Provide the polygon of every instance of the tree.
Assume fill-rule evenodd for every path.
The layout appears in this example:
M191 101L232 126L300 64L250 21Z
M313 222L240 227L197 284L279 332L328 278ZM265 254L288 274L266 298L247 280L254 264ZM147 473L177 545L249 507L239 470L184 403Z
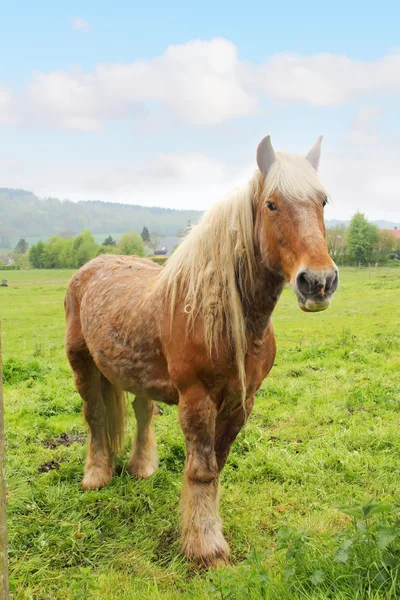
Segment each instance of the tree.
M145 225L142 230L141 236L144 242L149 242L150 240L150 236L148 228Z
M374 258L379 261L384 261L390 258L394 258L396 253L396 239L393 231L383 230L379 232L379 236L375 251L376 249Z
M77 267L81 266L90 260L97 256L98 250L98 246L95 241L92 234L88 231L84 231L84 232L80 234L72 240L73 256L73 266Z
M117 247L119 252L126 255L132 255L143 256L145 255L143 239L137 232L133 232L123 234L119 240Z
M340 259L344 259L343 258L346 252L346 229L345 225L340 225L331 229L327 229L326 234L326 240L329 254L336 262Z
M97 256L101 255L102 254L119 254L119 250L118 250L117 246L107 246L103 244L97 247Z
M19 253L20 254L26 254L24 253L28 251L29 245L24 238L21 238L18 242L15 248L15 252Z
M43 256L44 252L44 243L40 240L36 245L32 245L29 254L29 259L32 267L40 269L44 267L44 260Z
M29 252L22 254L14 252L12 256L13 260L13 264L18 267L24 269L29 269L30 267Z
M104 241L103 240L102 246L116 246L116 242L112 237L110 234Z
M54 235L43 246L42 263L44 268L50 269L51 268L63 268L76 266L73 264L72 253L72 240L66 240Z
M177 236L181 238L186 237L190 232L192 228L192 224L190 219L189 219L186 226L183 229L178 232Z
M379 237L379 230L377 226L369 222L363 213L357 212L351 219L347 232L347 237L348 253L354 264L358 264L359 265L367 263L371 260L374 248L378 241Z

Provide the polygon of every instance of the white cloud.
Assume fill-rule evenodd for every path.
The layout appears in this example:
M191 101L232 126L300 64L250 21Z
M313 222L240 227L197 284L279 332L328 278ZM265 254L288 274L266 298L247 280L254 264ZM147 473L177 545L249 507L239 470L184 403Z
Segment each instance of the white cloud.
M90 25L84 18L80 17L74 17L72 21L72 29L76 31L87 32L91 31L91 27Z
M256 112L261 99L265 97L277 102L307 103L313 106L337 106L371 93L391 95L400 95L400 51L374 61L353 60L345 56L323 53L308 57L295 54L275 54L268 58L264 65L259 66L239 60L236 46L226 39L216 38L209 41L193 40L185 44L168 46L162 55L150 60L137 60L127 64L100 64L89 74L80 70L36 72L21 97L14 96L13 106L18 106L18 120L21 124L92 131L98 130L106 121L132 119L164 112L166 116L183 125L208 126L218 125L236 117L246 117ZM76 18L77 24L81 29L85 20ZM153 128L158 120L149 118Z
M27 90L26 101L29 106L29 119L34 118L38 124L90 131L99 129L106 120L128 119L164 109L175 119L186 124L207 126L219 124L230 118L249 115L258 101L244 90L237 78L236 67L238 62L236 47L224 39L216 39L209 42L193 41L183 45L169 46L163 55L148 61L136 61L130 64L99 64L93 73L59 71L47 73L36 73Z
M16 124L17 120L17 116L13 105L13 98L11 92L5 87L0 85L0 125Z
M379 119L384 115L382 109L376 106L366 105L362 105L359 109L357 114L354 120L352 128L347 137L347 141L355 146L356 151L359 152L370 146L380 146L382 139L378 132Z
M214 160L202 153L186 153L184 154L158 154L138 164L81 164L77 161L72 163L55 164L47 159L32 159L28 161L18 161L12 158L0 160L0 181L6 181L8 187L20 187L34 191L38 196L53 196L75 200L88 199L96 199L165 207L206 209L227 192L235 183L243 181L240 168L236 165L230 165Z
M320 172L321 178L332 197L332 204L327 206L327 218L349 219L357 210L365 213L371 219L384 219L400 222L400 176L398 168L398 157L400 153L400 145L399 141L394 142L378 134L376 127L376 122L381 112L373 107L362 107L354 121L353 128L345 138L341 141L340 146L322 155Z
M361 105L350 130L335 148L329 147L329 140L324 141L321 163L321 179L332 195L332 204L327 210L327 218L348 218L359 208L371 218L400 219L398 160L400 144L381 137L379 129L380 108L364 103L367 95L400 95L400 50L375 61L356 61L346 57L323 53L309 57L292 54L277 54L269 57L261 67L239 59L236 46L227 40L219 38L208 41L194 40L185 44L169 46L162 55L150 60L137 60L129 64L100 64L91 72L85 73L78 69L35 74L21 95L0 85L0 123L40 128L63 128L90 132L99 130L107 122L113 120L133 120L138 139L148 133L188 126L208 128L226 123L237 117L247 117L256 113L264 97L279 103L306 103L313 106L333 107L358 99ZM0 180L10 186L30 188L40 195L54 195L75 200L92 198L175 207L206 208L238 182L246 182L255 167L252 155L248 165L227 165L201 153L156 154L152 159L136 165L87 165L76 162L68 164L50 164L48 155L26 162L0 163Z
M156 154L143 162L135 164L85 164L80 161L55 163L48 157L30 158L27 162L13 158L0 160L0 180L5 185L33 190L40 196L53 196L75 200L96 199L145 205L204 210L235 187L247 183L255 169L255 161L250 156L248 164L229 164L215 160L201 153L169 154ZM366 148L361 144L343 142L339 148L330 148L324 143L321 157L320 178L330 194L331 201L326 210L326 219L348 219L358 210L365 212L369 219L386 219L400 222L400 207L398 191L400 187L400 176L396 157L400 155L400 147L391 147L381 138L379 144Z
M331 106L342 105L355 98L372 92L380 94L400 94L400 52L372 61L353 60L345 56L323 53L308 57L295 54L282 53L271 56L262 67L254 67L247 65L243 74L243 79L270 98L277 100L305 102L314 106Z
M321 168L321 178L331 194L333 202L326 208L326 219L332 218L344 220L348 219L358 210L365 213L369 219L382 219L400 222L400 207L398 191L400 187L400 176L396 172L396 161L394 157L390 158L387 154L383 155L378 155L362 159L352 156L340 157L334 155L327 159Z

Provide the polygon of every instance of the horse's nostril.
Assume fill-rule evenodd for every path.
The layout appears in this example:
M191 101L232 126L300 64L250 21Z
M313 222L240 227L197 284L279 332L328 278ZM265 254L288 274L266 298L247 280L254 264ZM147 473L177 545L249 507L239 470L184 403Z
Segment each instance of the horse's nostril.
M336 271L331 274L326 279L326 284L325 286L326 292L330 292L332 293L337 289L338 283L338 276Z
M297 276L296 280L296 284L301 293L305 295L309 294L311 290L311 283L307 276L307 272L305 271L301 271Z
M308 297L324 296L333 294L338 285L338 278L336 270L316 270L304 269L297 274L296 281L296 285L298 290L303 296Z

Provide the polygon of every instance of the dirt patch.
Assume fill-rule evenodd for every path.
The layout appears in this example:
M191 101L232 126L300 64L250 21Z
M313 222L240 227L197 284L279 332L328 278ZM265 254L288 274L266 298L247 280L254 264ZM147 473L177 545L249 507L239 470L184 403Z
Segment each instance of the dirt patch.
M72 435L65 433L63 433L57 438L43 441L43 444L45 447L53 449L59 446L69 446L75 443L83 444L85 441L84 435Z
M55 461L56 460L52 460L47 462L46 462L39 466L38 471L38 472L42 473L46 473L52 470L59 470L60 466L59 462Z
M116 464L114 470L116 475L121 476L124 471L123 465L121 464Z

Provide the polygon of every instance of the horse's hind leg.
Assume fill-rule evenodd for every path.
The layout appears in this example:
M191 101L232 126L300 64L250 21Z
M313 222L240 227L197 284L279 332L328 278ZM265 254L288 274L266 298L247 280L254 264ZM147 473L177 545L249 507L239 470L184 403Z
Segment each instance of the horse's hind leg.
M89 427L90 432L87 450L86 461L82 483L83 489L95 489L103 487L111 480L113 472L112 457L107 431L106 412L106 407L102 398L101 381L102 376L95 364L87 348L83 344L79 350L66 347L68 358L74 373L75 385L84 402L84 415Z
M155 439L151 423L153 414L156 411L154 402L146 398L137 395L132 404L135 414L137 422L137 426L136 435L133 443L128 465L132 474L139 478L147 478L157 470L158 466L158 459Z

